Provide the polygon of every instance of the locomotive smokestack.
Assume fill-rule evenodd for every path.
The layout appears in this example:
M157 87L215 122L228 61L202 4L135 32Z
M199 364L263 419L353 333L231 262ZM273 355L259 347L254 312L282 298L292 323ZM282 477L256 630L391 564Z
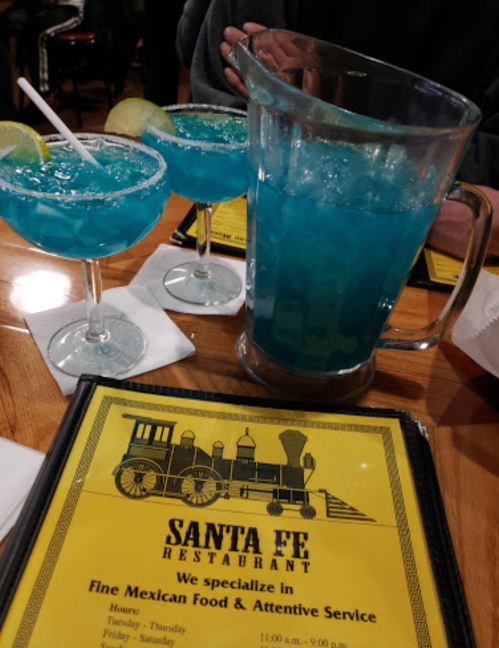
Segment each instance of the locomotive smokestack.
M298 430L292 430L288 429L280 434L279 437L286 453L288 460L288 466L300 468L300 457L306 442L307 442L307 437Z

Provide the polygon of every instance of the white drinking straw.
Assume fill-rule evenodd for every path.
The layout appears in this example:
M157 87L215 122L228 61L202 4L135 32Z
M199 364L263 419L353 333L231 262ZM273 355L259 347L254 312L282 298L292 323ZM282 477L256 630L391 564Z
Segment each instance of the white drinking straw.
M91 163L96 166L100 166L97 161L88 151L75 136L42 97L24 77L19 77L17 83L21 88L52 124L67 140L75 149L83 159Z

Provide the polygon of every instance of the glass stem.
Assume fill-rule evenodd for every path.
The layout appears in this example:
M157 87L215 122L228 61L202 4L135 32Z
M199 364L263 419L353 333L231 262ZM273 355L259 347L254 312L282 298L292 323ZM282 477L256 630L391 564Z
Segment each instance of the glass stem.
M108 333L105 327L103 320L101 304L102 292L102 284L100 260L89 259L81 262L87 314L88 325L88 329L86 333L86 339L90 342L100 342L105 341L108 337Z
M211 203L196 203L196 210L197 214L196 218L197 228L197 246L198 260L194 274L198 278L204 279L210 276L209 264L210 260L211 234L211 227L212 207Z

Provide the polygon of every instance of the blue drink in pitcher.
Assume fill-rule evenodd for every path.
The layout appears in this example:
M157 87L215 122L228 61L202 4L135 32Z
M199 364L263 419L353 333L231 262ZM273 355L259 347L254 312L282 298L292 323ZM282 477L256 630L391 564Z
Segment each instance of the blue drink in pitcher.
M437 207L433 202L433 178L430 172L422 185L418 180L416 169L402 149L392 148L388 151L377 145L356 146L330 143L316 139L301 142L299 164L293 164L293 149L288 150L291 163L280 165L280 173L258 177L253 168L250 173L248 243L249 286L247 306L254 344L284 367L298 368L305 372L329 373L354 369L367 363L414 260L435 216ZM279 148L287 146L282 140Z

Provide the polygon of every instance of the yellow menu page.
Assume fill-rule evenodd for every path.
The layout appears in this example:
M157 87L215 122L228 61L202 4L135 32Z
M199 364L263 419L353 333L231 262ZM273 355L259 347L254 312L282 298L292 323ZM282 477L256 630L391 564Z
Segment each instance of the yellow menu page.
M440 252L431 248L424 248L425 259L428 270L429 279L434 282L453 286L457 283L463 265L462 261L452 256ZM496 260L487 260L483 269L493 274L499 275L499 265Z
M221 244L241 249L246 249L246 230L247 226L246 209L246 197L241 197L226 202L217 204L214 208L211 224L211 242ZM197 234L196 223L195 220L186 233L196 239Z
M421 648L448 646L403 436L398 419L351 416L262 408L141 393L99 386L94 393L0 633L0 648L138 648L157 645L178 648L278 648L291 645L312 648Z

